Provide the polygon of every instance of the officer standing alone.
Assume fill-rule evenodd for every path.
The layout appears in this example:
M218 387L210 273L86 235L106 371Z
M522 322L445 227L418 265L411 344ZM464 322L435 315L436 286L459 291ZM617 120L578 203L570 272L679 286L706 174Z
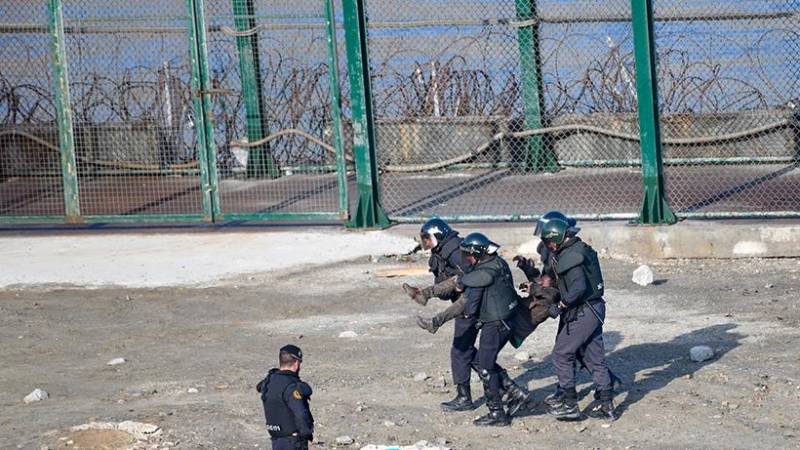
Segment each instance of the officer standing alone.
M312 393L311 387L299 378L300 367L303 357L301 349L293 345L285 345L279 352L279 368L274 368L269 371L266 377L257 384L256 389L261 395L266 421L266 425L271 438L272 450L307 450L309 442L313 441L314 420L309 408L309 400Z

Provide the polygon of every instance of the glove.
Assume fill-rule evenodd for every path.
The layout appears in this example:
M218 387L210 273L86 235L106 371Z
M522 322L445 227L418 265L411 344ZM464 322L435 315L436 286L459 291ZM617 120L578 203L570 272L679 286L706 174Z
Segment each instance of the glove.
M560 315L561 311L558 306L557 304L553 303L548 306L548 311L550 319L551 318L556 318Z
M528 293L530 289L531 285L531 282L522 282L524 283L520 283L518 287L520 291L524 293Z
M515 262L517 267L521 269L527 265L528 263L528 258L525 257L520 255L517 255L513 257L512 261Z

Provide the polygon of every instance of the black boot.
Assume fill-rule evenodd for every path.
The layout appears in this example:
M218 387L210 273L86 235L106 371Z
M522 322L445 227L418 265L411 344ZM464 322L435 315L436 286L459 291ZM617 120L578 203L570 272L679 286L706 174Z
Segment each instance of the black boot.
M527 405L531 399L530 393L524 388L515 383L508 375L507 371L503 370L499 373L502 387L506 392L506 395L502 397L504 405L508 408L508 415L512 416L518 412L522 407Z
M474 409L474 406L471 397L470 387L469 384L457 384L457 396L452 401L441 403L441 408L445 411L466 411Z
M609 375L611 379L611 387L612 391L622 387L622 380L615 374L609 369ZM595 388L594 395L594 400L601 400L601 394L599 390Z
M560 405L564 403L564 393L560 386L557 384L554 392L545 398L544 402L550 406L553 407Z
M613 421L616 419L614 402L613 401L613 389L607 389L600 392L600 399L601 403L599 407L594 408L590 414L594 418L609 419Z
M548 414L560 420L573 420L581 418L581 412L577 403L577 393L575 387L570 388L562 388L564 396L564 401L560 405L552 407L548 412Z
M441 325L435 316L429 319L426 319L420 316L416 316L416 323L422 328L433 334L437 332Z
M505 411L503 407L502 399L498 393L493 396L488 392L486 392L487 399L487 405L489 408L489 413L478 418L473 421L473 424L477 426L508 426L512 421Z

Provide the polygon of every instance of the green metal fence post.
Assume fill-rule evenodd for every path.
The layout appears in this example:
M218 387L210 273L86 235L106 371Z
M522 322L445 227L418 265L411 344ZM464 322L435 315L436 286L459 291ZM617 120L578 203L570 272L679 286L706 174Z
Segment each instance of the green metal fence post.
M66 48L61 0L50 0L48 4L48 11L50 26L52 59L52 68L55 82L56 106L63 190L65 205L66 222L82 222L77 172L75 147L72 116L72 109L70 101Z
M202 200L204 220L214 221L220 212L219 205L218 179L216 169L216 151L212 126L213 113L210 97L210 82L207 52L203 0L187 0L187 5L191 63L193 101L195 113L195 128L197 136L198 155L201 183L203 191Z
M655 45L653 22L652 0L631 0L634 38L637 91L638 97L644 195L642 207L637 222L642 224L675 223L677 219L667 203L664 194L664 182L661 135L659 119Z
M329 63L329 75L331 95L333 137L335 152L335 160L337 173L339 200L339 217L345 220L349 220L346 168L344 150L342 143L341 95L338 78L338 59L335 20L333 0L325 0L325 7L327 31L327 38Z
M247 121L247 135L250 142L259 141L269 134L264 111L263 89L261 76L258 41L258 35L252 32L235 38L239 57L242 91ZM258 178L262 177L277 178L282 174L269 149L269 145L266 143L250 149L246 169L246 177L251 178ZM256 28L254 0L233 0L234 21L237 32L247 32Z
M374 125L368 50L368 40L364 0L343 0L344 24L349 73L351 105L353 117L354 156L356 161L356 175L359 194L359 200L356 213L351 221L347 223L347 227L386 227L391 223L380 206L377 165L375 130Z
M541 64L539 50L539 26L536 0L515 0L516 18L518 22L530 22L520 25L517 30L522 82L522 88L525 117L524 129L541 129L543 125L542 114L544 110L540 68ZM557 160L551 151L547 150L542 135L527 137L528 152L526 154L525 171L540 171L544 170L553 172L558 170Z

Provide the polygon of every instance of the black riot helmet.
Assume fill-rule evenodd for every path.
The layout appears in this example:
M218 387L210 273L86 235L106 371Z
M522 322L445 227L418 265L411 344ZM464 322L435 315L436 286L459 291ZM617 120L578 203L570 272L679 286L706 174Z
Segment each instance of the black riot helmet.
M443 241L446 236L454 230L444 220L437 218L433 218L424 223L420 231L420 239L432 239L432 247L436 247L439 243Z
M462 257L473 256L479 261L483 259L485 255L494 253L501 247L492 241L482 233L475 232L467 235L462 241L460 245L460 249L462 253Z
M568 221L557 218L549 219L542 227L541 232L541 239L545 244L554 243L560 246L564 241L570 228Z
M539 219L536 225L534 232L534 236L540 236L544 225L551 220L556 219L562 220L568 224L568 228L574 230L573 234L576 234L581 228L576 227L577 221L575 218L569 217L563 213L557 210L550 210L542 215Z

